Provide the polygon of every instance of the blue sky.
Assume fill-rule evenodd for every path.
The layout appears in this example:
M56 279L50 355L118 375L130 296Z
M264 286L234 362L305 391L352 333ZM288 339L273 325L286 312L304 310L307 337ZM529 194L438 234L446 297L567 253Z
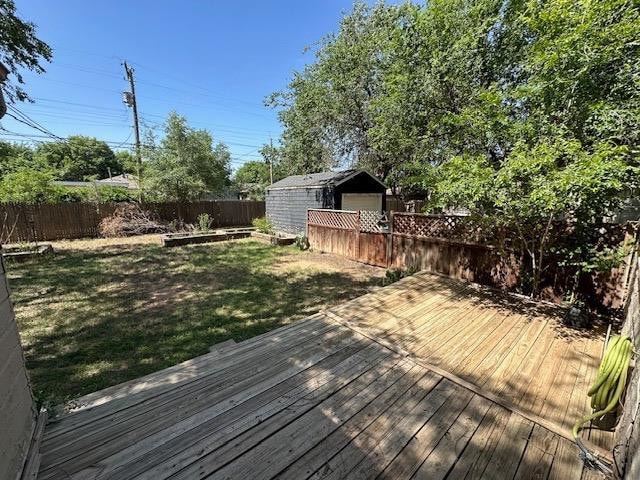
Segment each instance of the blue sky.
M326 34L336 30L342 14L351 9L352 0L203 1L187 0L88 1L84 0L16 0L18 15L38 25L38 35L53 48L54 56L44 75L25 74L27 92L36 100L35 104L18 104L17 108L59 136L78 134L90 135L111 142L111 146L133 142L130 111L121 102L121 92L128 88L121 63L125 59L134 67L140 116L144 125L158 125L172 109L184 115L194 127L209 129L216 140L225 142L232 153L232 165L234 169L246 161L261 158L256 150L272 136L275 140L281 131L275 112L263 105L265 96L286 86L293 72L313 60L313 52L304 53L304 48L313 45ZM6 116L2 121L3 127L13 132L34 135L40 134Z

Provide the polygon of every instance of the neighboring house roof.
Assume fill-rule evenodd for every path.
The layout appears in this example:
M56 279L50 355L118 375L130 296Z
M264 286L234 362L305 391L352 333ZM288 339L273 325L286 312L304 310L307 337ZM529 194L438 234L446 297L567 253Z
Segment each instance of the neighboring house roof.
M270 185L266 190L271 190L289 188L298 188L302 187L307 188L331 186L337 186L362 173L369 176L386 188L386 186L376 177L365 170L351 169L339 172L331 171L318 173L299 175L292 175Z
M55 185L69 187L91 187L93 184L93 182L77 181L56 180L52 182Z
M53 182L55 185L67 187L91 187L95 186L102 187L107 186L131 189L138 189L138 184L137 180L134 176L127 174L121 174L123 175L118 175L111 178L107 178L94 181L75 181L57 180Z
M118 175L108 178L97 180L97 184L110 186L121 187L131 189L138 189L138 182L136 177L130 174L123 173L125 174Z

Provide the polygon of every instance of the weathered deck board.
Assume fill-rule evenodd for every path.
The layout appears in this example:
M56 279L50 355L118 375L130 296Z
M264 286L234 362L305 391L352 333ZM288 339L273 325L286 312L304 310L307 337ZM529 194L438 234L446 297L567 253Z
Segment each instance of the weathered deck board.
M603 326L588 330L573 329L563 324L563 310L556 306L530 302L525 299L484 289L440 276L422 272L398 283L410 291L403 295L397 288L387 296L384 288L329 311L339 315L348 323L354 322L357 327L402 348L428 363L444 369L493 393L503 396L525 412L542 417L569 430L574 422L589 411L586 394L597 367L604 339ZM606 449L611 449L613 437L611 432L596 430L586 433L596 445ZM376 311L377 306L385 307Z
M81 407L47 426L38 479L126 480L272 478L295 479L365 479L582 478L585 474L573 443L545 421L567 428L586 405L584 393L596 369L600 339L563 330L556 318L512 301L488 298L467 285L431 275L420 274L333 309L237 345L227 351L205 355L175 367L84 397ZM593 434L600 444L607 444L607 434Z

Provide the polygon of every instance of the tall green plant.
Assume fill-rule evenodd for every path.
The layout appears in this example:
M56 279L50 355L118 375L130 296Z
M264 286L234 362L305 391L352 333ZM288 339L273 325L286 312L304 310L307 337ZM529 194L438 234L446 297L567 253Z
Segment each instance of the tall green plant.
M221 143L214 144L211 134L205 130L197 130L190 127L184 117L171 112L164 126L164 136L158 144L154 142L147 145L145 166L142 180L145 197L161 200L196 200L206 193L218 194L229 184L229 173L230 153L225 145Z

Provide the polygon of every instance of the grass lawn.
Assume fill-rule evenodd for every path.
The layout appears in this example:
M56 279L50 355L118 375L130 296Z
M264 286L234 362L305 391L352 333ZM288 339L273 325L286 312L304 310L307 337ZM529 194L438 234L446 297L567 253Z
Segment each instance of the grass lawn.
M358 296L381 284L382 270L333 256L299 251L292 247L279 248L252 241L229 242L167 249L159 246L157 237L143 237L135 239L64 242L57 243L55 258L20 264L7 264L9 281L33 387L39 400L48 403L57 403L164 368L206 352L211 345L231 338L240 341L309 315L324 307Z

